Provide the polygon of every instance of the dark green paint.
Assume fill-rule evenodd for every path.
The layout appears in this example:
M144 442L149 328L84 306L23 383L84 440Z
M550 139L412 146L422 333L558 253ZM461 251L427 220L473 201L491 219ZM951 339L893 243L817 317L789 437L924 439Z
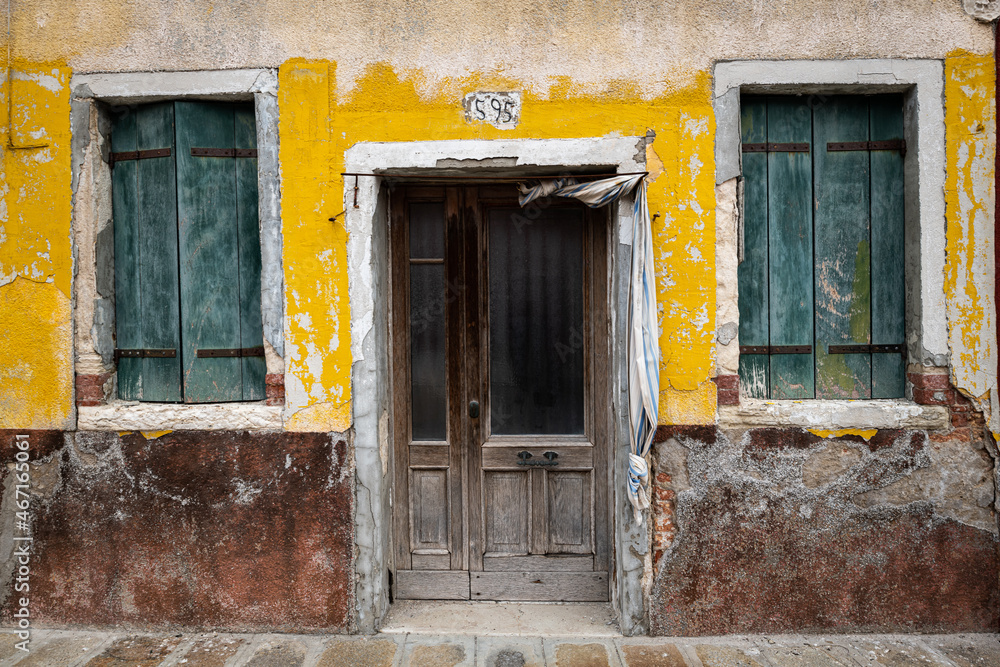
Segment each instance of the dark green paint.
M768 213L767 170L768 157L766 153L744 153L742 157L744 178L743 259L738 268L739 312L739 345L769 345L768 247L767 228ZM741 355L739 363L740 385L745 395L755 398L768 398L770 385L768 355ZM741 126L743 144L767 142L767 108L765 98L747 97L741 100Z
M118 162L113 169L112 181L116 245L116 345L120 349L179 348L178 313L178 276L175 186L173 156ZM123 358L118 361L119 398L159 402L177 402L181 400L180 359L176 358ZM112 150L116 152L173 147L173 107L171 103L158 103L116 113L112 133Z
M904 191L903 158L899 151L871 151L871 320L873 344L905 344L904 239ZM870 137L872 141L903 139L902 96L898 95L870 97ZM905 389L905 358L899 354L872 354L872 398L888 398L903 397Z
M235 158L237 206L240 303L240 330L241 346L246 348L263 346L261 306L261 263L258 202L258 162L256 158L242 158ZM261 400L265 398L265 383L266 365L264 357L244 357L242 361L242 382L243 400ZM257 149L256 127L254 109L250 106L235 106L234 114L235 148Z
M240 358L197 358L197 349L241 348L236 178L233 158L191 156L191 147L216 148L234 148L234 113L231 105L190 102L177 102L178 227L180 242L181 327L183 342L184 401L188 403L234 401L242 400L242 367Z
M768 152L768 225L770 314L770 345L811 345L813 336L813 266L812 173L811 152ZM770 356L770 396L777 399L808 398L814 396L814 363L812 354L782 354ZM768 99L768 142L789 143L811 143L811 110L806 100L798 97L773 97Z
M137 165L136 160L116 163L112 171L112 197L115 250L115 298L116 320L115 346L124 349L139 349L143 347L141 326L142 320L139 273L139 224L138 220ZM137 139L136 116L133 110L126 109L114 114L111 141L113 152L135 152ZM117 381L119 397L126 400L139 400L141 396L141 383L142 359L124 358L117 361Z
M180 350L180 334L176 324L179 316L178 268L178 242L176 224L176 194L173 156L138 160L137 168L140 252L139 270L141 287L143 344L147 348ZM180 356L169 358L146 358L142 360L141 400L150 401L177 402L181 400ZM138 150L173 147L174 123L173 105L169 102L138 107Z
M829 344L902 344L905 338L903 161L899 151L827 151L828 142L900 139L902 135L902 96L831 96L812 106L808 97L745 97L742 101L743 143L811 143L811 153L743 153L744 195L744 260L739 269L740 345L814 345L814 355L740 355L741 387L748 396L778 398L901 398L905 388L905 359L899 354L828 354ZM766 392L759 388L766 378Z

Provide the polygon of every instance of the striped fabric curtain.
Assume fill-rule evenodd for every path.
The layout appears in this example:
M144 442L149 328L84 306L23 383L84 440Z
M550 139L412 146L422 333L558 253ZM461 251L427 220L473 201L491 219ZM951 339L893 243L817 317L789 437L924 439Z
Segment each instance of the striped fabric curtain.
M554 196L578 199L593 208L604 206L635 190L633 222L628 334L630 434L629 470L627 491L637 523L642 524L642 512L649 507L649 477L647 457L657 427L660 356L651 229L643 174L620 176L582 183L571 178L549 179L531 187L520 185L520 204L524 206L541 197Z

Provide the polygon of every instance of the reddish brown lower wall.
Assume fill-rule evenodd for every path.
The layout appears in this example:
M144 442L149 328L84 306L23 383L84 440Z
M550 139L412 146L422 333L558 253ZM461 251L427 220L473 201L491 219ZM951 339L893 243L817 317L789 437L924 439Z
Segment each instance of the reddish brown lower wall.
M880 431L868 441L856 436L827 440L800 429L759 429L725 433L711 428L662 429L654 453L654 540L655 572L651 595L651 625L653 634L678 635L801 632L997 632L1000 609L994 470L991 441L982 426L953 430L949 433L929 436L923 432Z
M351 471L347 443L326 434L219 432L173 432L149 441L141 435L30 432L33 457L50 461L32 469L34 551L32 555L31 596L33 623L43 625L129 625L143 627L220 628L239 631L284 630L349 631L353 553ZM0 439L7 461L13 460L14 432L0 430ZM9 511L11 475L4 479L4 515ZM9 620L15 595L7 595L4 616Z

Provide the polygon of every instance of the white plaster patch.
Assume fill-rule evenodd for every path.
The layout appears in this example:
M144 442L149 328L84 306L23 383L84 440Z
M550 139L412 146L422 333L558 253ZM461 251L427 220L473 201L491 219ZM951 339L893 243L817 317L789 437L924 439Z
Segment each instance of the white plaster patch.
M45 74L40 72L27 72L19 70L14 70L12 74L13 79L19 81L31 81L51 92L58 93L62 91L63 86L58 77L59 76Z

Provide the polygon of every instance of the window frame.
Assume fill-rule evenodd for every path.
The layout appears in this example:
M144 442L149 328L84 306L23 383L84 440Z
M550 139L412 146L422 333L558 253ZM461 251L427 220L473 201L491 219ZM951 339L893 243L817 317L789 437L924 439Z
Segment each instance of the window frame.
M98 377L112 389L105 404L78 406L75 411L78 430L156 430L169 429L228 430L235 429L280 430L283 426L283 405L269 405L270 401L186 404L127 401L117 398L116 367L113 357L114 301L113 227L111 220L111 172L108 160L109 109L115 106L167 101L188 100L254 103L258 150L258 197L261 255L261 310L264 332L266 372L269 377L284 377L283 284L278 156L277 71L271 68L188 72L74 74L71 83L71 99L73 219L72 231L76 257L74 278L75 370L77 376Z
M868 59L839 61L728 61L715 64L713 104L716 118L717 255L717 372L719 376L738 375L739 354L737 269L742 229L740 96L749 94L816 95L902 93L906 152L904 159L904 190L907 372L916 366L934 370L947 367L949 359L944 287L945 244L943 62L939 60ZM948 420L945 408L917 405L912 400L912 387L907 383L906 398L849 400L821 399L740 399L739 405L719 405L717 422L724 427L775 426L836 429L853 428L946 428Z

